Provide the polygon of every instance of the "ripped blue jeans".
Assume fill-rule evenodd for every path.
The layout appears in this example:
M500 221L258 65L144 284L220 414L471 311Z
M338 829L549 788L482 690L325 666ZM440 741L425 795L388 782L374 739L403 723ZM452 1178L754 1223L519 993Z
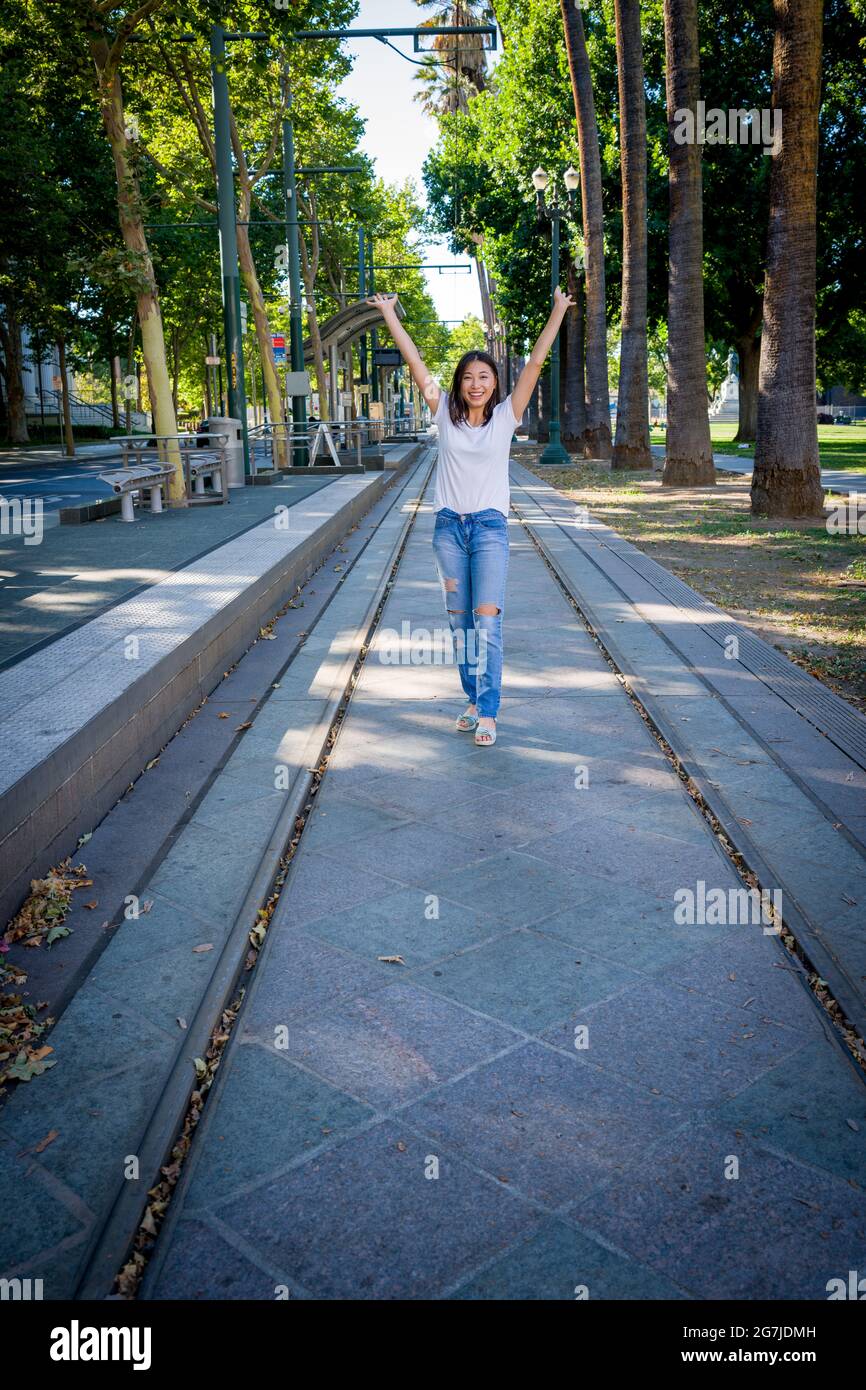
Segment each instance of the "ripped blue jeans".
M507 519L498 509L490 508L472 513L460 514L442 507L436 514L433 542L435 560L454 642L461 683L468 700L476 705L480 716L496 717L500 702L503 653L502 624L508 557ZM481 614L476 611L480 606L496 606L496 614Z

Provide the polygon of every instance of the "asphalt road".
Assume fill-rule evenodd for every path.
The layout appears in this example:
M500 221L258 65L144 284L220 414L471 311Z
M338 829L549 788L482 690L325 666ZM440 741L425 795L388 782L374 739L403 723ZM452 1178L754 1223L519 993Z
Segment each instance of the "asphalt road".
M7 451L0 455L0 498L10 501L41 498L45 522L55 525L61 507L107 498L112 495L110 487L99 479L100 472L105 471L109 460L117 457L117 450L110 445L96 445L83 449L74 459L64 458L53 451L29 451L25 454Z

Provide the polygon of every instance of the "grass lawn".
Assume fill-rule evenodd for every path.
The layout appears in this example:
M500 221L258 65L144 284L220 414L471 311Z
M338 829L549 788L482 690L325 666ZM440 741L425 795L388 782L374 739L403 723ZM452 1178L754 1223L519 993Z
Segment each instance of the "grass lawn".
M751 516L748 484L741 478L720 478L714 488L662 489L659 472L608 472L579 465L569 469L541 468L533 471L614 529L852 703L866 711L866 536L834 536L815 523L774 521Z
M818 425L818 432L820 460L823 468L838 470L866 470L866 424L846 426ZM734 422L711 424L710 429L714 451L750 458L754 457L754 444L742 447L732 442L738 428ZM664 431L652 430L650 441L654 444L665 444Z

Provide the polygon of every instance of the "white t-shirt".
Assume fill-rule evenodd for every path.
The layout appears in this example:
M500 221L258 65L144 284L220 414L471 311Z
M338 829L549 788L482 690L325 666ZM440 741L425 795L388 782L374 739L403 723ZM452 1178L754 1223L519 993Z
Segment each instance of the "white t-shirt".
M448 508L460 514L495 508L508 517L510 500L509 481L509 457L512 438L520 423L513 413L511 394L494 408L490 419L486 424L473 427L464 422L455 427L448 412L448 392L440 390L439 404L433 418L438 427L439 439L435 484L434 509Z

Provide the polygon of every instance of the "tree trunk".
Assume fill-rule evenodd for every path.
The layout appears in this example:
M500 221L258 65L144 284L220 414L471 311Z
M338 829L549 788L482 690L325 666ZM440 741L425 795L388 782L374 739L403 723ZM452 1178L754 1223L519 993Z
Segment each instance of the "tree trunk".
M584 358L584 308L582 283L573 259L569 256L567 260L567 276L568 292L574 300L574 307L566 312L564 323L564 344L562 379L564 390L561 437L564 446L571 452L582 452L586 421Z
M775 31L774 35L772 109L783 114L781 141L774 144L770 181L770 207L759 380L756 443L751 496L753 514L822 517L825 494L820 480L815 383L816 189L822 41L822 0L774 0Z
M482 313L485 329L485 336L486 350L493 356L495 347L494 320L487 271L480 248L475 258L482 308Z
M281 388L274 360L272 335L260 283L250 245L247 226L237 225L237 238L240 274L247 293L252 311L261 362L269 419L272 424L285 423ZM274 466L281 469L288 467L288 447L285 432L278 430L274 436ZM242 204L241 218L245 221L249 216L249 208L245 200ZM250 370L256 370L253 363Z
M611 444L606 322L603 212L599 143L591 76L581 12L572 0L560 0L578 133L584 244L586 310L586 420L584 452L587 457L607 458L611 456Z
M548 442L550 437L551 389L549 362L547 369L543 372L538 383L540 391L537 436L538 442Z
M62 420L65 452L67 457L75 457L75 446L72 426L67 371L65 338L59 337L57 341L59 372L61 383Z
M120 370L120 359L113 351L115 344L112 336L110 343L111 355L109 364L110 374L110 384L112 419L113 429L120 430L120 420L118 390L118 374Z
M29 443L22 369L23 361L20 326L16 314L7 301L5 305L5 318L0 317L0 341L3 353L3 375L5 383L9 442L15 444Z
M139 184L130 156L129 142L125 130L123 99L119 74L115 71L107 77L104 71L107 54L106 41L100 36L91 39L91 48L99 76L99 97L102 117L114 159L117 184L120 229L133 267L138 271L140 286L136 298L143 354L148 379L154 434L172 436L177 434L177 424L166 354L165 340L156 279L143 225ZM176 506L187 505L183 468L179 450L176 444L168 447L165 460L174 466L168 489L170 501Z
M616 38L620 119L620 153L622 180L623 244L621 345L616 434L612 462L613 469L635 469L651 467L648 406L647 329L646 122L640 11L640 0L615 0Z
M739 360L739 414L738 429L734 438L735 442L754 442L756 438L758 388L760 353L760 337L755 335L754 331L750 331L736 338L735 344Z
M676 117L677 111L691 110L696 128L691 134L697 136L697 103L700 91L697 0L665 0L664 9L669 167L669 255L667 411L666 456L661 483L672 486L701 486L715 483L708 413L702 267L703 262L701 148L696 139L681 143L675 139L675 131L684 132Z
M321 337L315 305L313 278L308 266L303 268L308 324L310 332L319 399L319 419L327 419L333 410L333 405L330 401L330 381L325 364Z
M172 327L171 339L172 343L172 401L176 415L178 408L178 398L180 359L179 329L176 325Z

